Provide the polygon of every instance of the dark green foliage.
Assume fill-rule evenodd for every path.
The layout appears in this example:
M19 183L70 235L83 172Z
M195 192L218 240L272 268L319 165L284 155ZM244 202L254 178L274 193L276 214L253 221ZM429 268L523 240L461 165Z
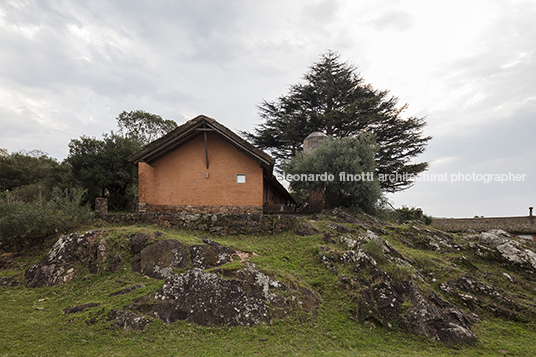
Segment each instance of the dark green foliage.
M15 200L8 193L4 193L0 198L0 244L2 248L7 247L19 248L23 246L42 241L43 239L59 230L66 230L71 229L85 222L92 216L88 206L82 206L81 201L85 191L75 189L66 192L57 188L51 192L51 199L47 201L37 198L33 201L28 203Z
M382 91L375 89L360 76L356 67L346 62L341 62L339 55L331 51L322 55L320 61L313 64L304 76L304 83L291 86L289 93L272 102L264 101L259 107L261 118L265 121L256 128L254 133L242 133L258 147L268 150L278 159L287 159L298 154L302 149L303 140L312 132L317 131L340 138L358 135L363 132L371 132L375 134L378 150L376 154L376 174L387 175L398 173L417 174L426 170L428 163L411 163L413 158L424 152L430 137L424 137L422 131L425 124L424 119L415 117L403 118L402 113L407 106L398 107L398 98L389 95L389 91ZM406 178L398 181L385 180L380 183L383 191L394 192L409 188L412 184L410 178Z
M133 201L137 179L137 168L125 159L141 146L133 140L113 134L103 136L103 140L83 136L79 139L72 139L69 145L69 154L65 161L70 165L74 177L82 188L87 189L87 202L93 205L96 197L108 197L108 204L111 209L123 209L128 207L129 201Z
M12 193L16 199L28 202L33 200L41 191L41 196L45 196L49 197L53 187L58 186L62 188L70 187L71 179L68 166L58 163L55 159L50 157L45 153L38 150L28 151L20 151L9 154L6 150L0 150L0 191L16 190Z
M422 218L419 218L417 212L417 208L413 207L410 208L405 206L403 206L395 210L392 214L392 219L398 223L403 223L407 221L416 220L420 220L424 223L428 225L432 224L433 218L422 213Z
M119 129L118 133L103 134L103 139L83 136L79 139L72 139L69 145L69 154L65 161L71 168L73 176L81 187L87 190L87 196L86 201L93 205L96 197L108 197L108 207L112 210L124 210L132 207L137 194L137 167L128 162L126 158L146 144L176 127L176 123L171 120L164 120L159 116L138 110L129 112L122 112L117 119Z
M363 135L359 138L350 137L341 139L333 138L324 141L321 147L313 153L300 152L291 159L283 162L282 167L286 177L290 175L307 175L308 180L298 180L290 182L291 191L300 193L295 197L306 197L311 189L320 190L325 189L325 203L328 208L343 207L353 207L372 213L381 194L379 182L374 177L375 162L374 160L375 146L372 139L369 135ZM346 174L361 175L359 181L349 181ZM333 180L324 180L331 173ZM345 174L345 178L341 181L341 173ZM324 173L324 178L316 176ZM309 177L315 177L310 181ZM364 181L362 174L365 174Z

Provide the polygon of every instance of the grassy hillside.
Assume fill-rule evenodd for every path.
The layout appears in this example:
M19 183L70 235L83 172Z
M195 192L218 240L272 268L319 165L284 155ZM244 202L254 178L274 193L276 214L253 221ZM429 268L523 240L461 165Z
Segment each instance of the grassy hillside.
M533 356L535 352L536 325L528 313L526 319L500 319L479 309L480 321L471 327L479 341L471 345L447 345L395 329L388 329L370 321L358 321L356 317L359 289L347 287L343 277L352 275L351 269L339 265L336 275L319 260L320 247L330 246L331 251L344 251L337 232L330 227L329 217L319 216L307 221L324 231L312 236L299 236L291 232L269 235L214 236L206 233L147 225L114 225L98 222L99 229L104 229L114 250L122 254L122 264L115 273L90 274L87 268L80 266L74 279L64 285L31 289L21 285L0 287L0 356L225 356L357 356L495 356ZM298 282L314 290L321 299L321 305L316 315L301 312L292 317L252 327L204 327L181 321L168 325L157 319L141 332L113 330L101 311L122 308L134 299L162 288L163 281L145 277L130 270L129 237L138 232L152 233L156 231L164 233L159 239L176 239L189 245L201 243L199 236L205 236L221 244L250 254L248 260L256 265L262 272L280 280ZM524 301L536 302L534 284L525 273L513 271L491 260L481 259L468 250L444 249L438 251L419 248L420 237L412 225L388 225L383 227L383 237L402 254L412 260L423 279L414 279L425 293L439 291L440 283L466 276L497 287L511 299L522 294ZM24 282L24 271L43 257L55 241L57 236L40 247L16 254L2 252L0 278L16 276L12 281ZM63 308L86 303L99 303L97 307L79 313L66 315ZM110 293L142 282L146 287L125 295L107 297ZM398 270L386 262L379 262L383 269L402 278L411 278L412 272ZM236 260L219 268L234 271L244 265L244 261ZM453 236L454 240L463 247L467 246L467 237ZM335 242L324 242L324 232L330 232ZM500 277L505 271L513 278L513 283ZM359 225L345 224L348 228L364 231ZM96 229L92 225L79 230ZM93 318L94 324L86 323Z

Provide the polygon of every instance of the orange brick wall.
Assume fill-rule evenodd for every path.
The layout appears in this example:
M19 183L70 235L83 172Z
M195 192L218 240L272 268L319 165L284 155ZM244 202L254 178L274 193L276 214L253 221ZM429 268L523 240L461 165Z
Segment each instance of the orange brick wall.
M153 167L148 164L144 162L138 163L139 198L139 202L149 203L154 201L154 197L153 195L155 184L154 172Z
M187 205L196 206L218 205L223 206L263 206L263 171L259 163L250 158L214 133L207 133L209 169L206 168L205 149L204 137L202 133L196 137L152 164L139 163L139 202L154 205L181 206ZM246 174L246 183L236 183L236 174Z

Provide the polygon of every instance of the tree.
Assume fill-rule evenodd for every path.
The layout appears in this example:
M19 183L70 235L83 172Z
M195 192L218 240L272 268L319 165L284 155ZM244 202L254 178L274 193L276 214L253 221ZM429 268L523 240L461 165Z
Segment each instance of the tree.
M365 83L355 67L347 62L342 62L338 54L330 51L320 56L320 61L312 65L304 76L304 82L291 86L289 93L271 102L265 100L259 106L260 116L264 121L251 133L245 132L241 133L257 146L268 151L278 159L287 159L298 154L302 150L303 140L314 131L320 131L338 138L356 136L364 132L374 133L379 148L375 156L377 174L409 174L399 181L382 180L381 186L384 191L394 192L406 189L411 186L410 174L417 174L427 169L427 162L413 163L412 159L424 152L427 142L432 138L423 136L424 119L415 117L403 118L402 114L408 105L398 106L398 98L389 95L389 91L380 91Z
M41 196L49 196L54 186L62 189L70 187L71 179L68 167L59 163L53 158L49 157L48 154L38 150L26 151L20 151L9 154L7 150L3 149L0 152L0 190L3 191L7 190L12 191L12 198L27 202L31 201L41 192Z
M138 110L128 112L124 111L116 118L119 129L119 134L145 145L164 135L177 127L177 123L172 120L164 120L161 116Z
M300 152L290 159L283 161L282 166L285 177L290 183L290 189L300 197L306 197L311 190L324 190L325 203L328 208L343 207L352 207L361 209L368 213L373 213L381 193L379 180L374 176L375 164L374 156L377 149L372 135L362 134L359 138L353 137L325 139L321 146L312 153Z
M129 203L134 198L137 181L137 171L135 166L128 162L126 158L140 147L136 141L111 133L104 136L102 140L90 137L83 136L79 139L73 139L69 144L69 155L64 161L70 165L74 177L80 185L87 190L87 201L93 205L96 197L108 197L109 208L117 210L127 208Z
M79 139L73 139L69 144L69 154L65 161L71 168L73 176L83 188L87 190L87 202L94 206L95 197L107 197L109 207L114 210L127 209L129 205L134 199L137 193L137 168L126 160L127 157L149 142L175 128L177 124L171 120L165 120L157 115L137 110L128 113L124 111L116 118L119 129L117 133L104 134L102 139L84 136Z

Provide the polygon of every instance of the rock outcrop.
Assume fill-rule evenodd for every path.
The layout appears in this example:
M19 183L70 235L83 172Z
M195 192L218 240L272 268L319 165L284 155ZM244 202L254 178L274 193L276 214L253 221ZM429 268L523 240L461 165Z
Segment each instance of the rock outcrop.
M331 273L338 277L338 288L347 289L350 296L354 297L352 313L361 321L370 321L390 329L407 331L446 343L470 343L476 340L470 326L482 317L493 316L517 321L530 322L536 320L536 310L532 300L512 291L532 291L536 266L536 256L533 243L524 242L503 231L495 230L478 234L457 236L412 222L405 225L390 225L370 216L350 214L334 209L331 216L315 215L312 220L303 220L296 226L289 227L298 235L306 236L319 235L318 259ZM161 240L162 233L150 234L136 233L121 248L133 256L130 263L132 270L153 279L165 279L162 289L137 298L120 309L111 309L102 302L69 307L64 310L67 315L101 305L100 310L85 322L109 321L112 329L142 330L156 318L168 324L181 320L207 326L251 326L304 311L314 316L321 301L314 292L296 282L278 281L260 271L243 257L240 264L221 267L243 253L201 236L198 244L188 245L173 239ZM112 240L107 240L104 231L90 231L83 234L70 234L61 237L41 261L27 269L25 276L28 288L64 284L75 277L78 264L86 265L91 273L113 272L123 260L123 255L111 248L119 246ZM124 301L124 297L114 298L147 287L142 283L113 292L107 296L113 301ZM0 278L0 286L15 285L23 281L20 276ZM265 221L257 220L243 223L252 227ZM328 221L317 225L315 219ZM410 249L419 249L415 255Z
M25 272L26 282L26 286L34 288L62 284L72 279L75 274L75 265L80 262L84 265L97 268L92 270L105 270L109 262L105 253L105 244L101 238L102 231L97 230L95 231L89 231L83 234L73 233L60 237L41 262L32 266Z
M416 284L410 281L392 283L384 282L375 285L363 292L364 299L360 304L357 317L361 320L373 320L388 328L392 328L396 326L409 331L418 335L423 335L438 341L446 343L470 343L477 340L470 328L470 319L463 311L455 306L444 301L434 295L433 302L426 298Z
M269 320L269 310L263 299L255 293L248 293L243 286L243 282L235 279L222 279L213 273L206 273L198 268L193 268L185 274L175 275L166 279L161 294L157 294L156 298L164 302L153 311L155 317L163 318L166 323L174 322L173 318L183 318L191 322L207 326L221 326L225 325L236 326L250 326ZM172 312L166 312L164 316L161 316L164 305L167 310L172 310Z
M513 239L512 235L504 231L498 229L494 229L487 232L480 233L478 243L470 241L469 246L475 250L476 254L485 259L498 259L498 260L509 264L514 267L532 272L536 271L536 254L531 250L523 248L519 241Z
M174 268L184 269L188 267L191 263L189 252L189 248L184 244L176 240L160 240L142 249L138 255L134 256L131 264L132 270L155 279L164 279L172 275Z
M180 319L206 326L252 326L262 322L268 322L272 319L284 317L296 310L311 312L316 311L320 301L312 291L304 287L297 285L291 286L272 279L259 271L249 262L246 267L236 272L233 278L223 278L214 273L208 273L198 268L193 268L184 274L176 275L167 278L161 291L151 297L146 297L139 299L128 307L132 309L163 320L167 325ZM284 292L289 296L285 297L277 293Z
M365 232L357 234L347 234L340 236L339 242L347 251L340 251L325 247L319 251L320 261L334 273L338 271L337 264L349 265L352 269L353 276L340 276L339 280L341 285L357 292L357 318L362 321L373 321L387 328L405 330L418 335L422 335L444 343L470 343L477 340L469 325L474 322L471 316L453 304L447 302L435 294L427 299L416 283L411 280L398 280L401 278L423 280L422 274L413 265L413 261L402 254L390 243L371 230ZM435 250L430 242L440 247L440 245L455 250L457 245L434 232L429 232L413 229L419 235L418 242L422 242L421 248ZM380 268L380 264L391 267L388 273ZM424 239L425 233L429 233L432 237Z
M201 269L206 269L224 264L232 261L232 256L237 254L236 250L224 246L205 237L201 237L204 245L196 245L190 246L190 254L192 261L192 266Z
M133 330L144 330L151 322L152 321L142 316L137 315L129 311L122 310L118 309L113 309L107 314L108 321L112 321L110 329Z

